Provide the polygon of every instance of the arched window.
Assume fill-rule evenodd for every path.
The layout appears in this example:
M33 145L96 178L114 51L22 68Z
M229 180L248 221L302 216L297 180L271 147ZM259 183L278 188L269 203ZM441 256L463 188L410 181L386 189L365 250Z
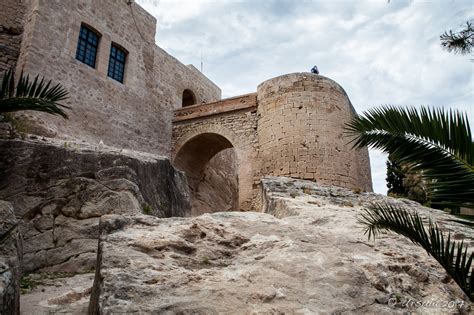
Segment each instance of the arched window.
M184 107L194 105L196 104L196 99L194 94L191 90L187 89L185 90L184 90L182 98L182 107Z

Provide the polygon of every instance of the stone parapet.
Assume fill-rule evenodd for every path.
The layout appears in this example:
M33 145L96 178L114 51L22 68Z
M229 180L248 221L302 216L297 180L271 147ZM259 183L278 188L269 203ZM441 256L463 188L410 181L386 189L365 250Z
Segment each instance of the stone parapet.
M194 119L202 117L216 115L239 110L248 109L253 109L257 107L256 93L252 93L244 95L225 99L216 102L205 104L200 104L182 108L175 111L174 114L174 118L173 122L177 122Z

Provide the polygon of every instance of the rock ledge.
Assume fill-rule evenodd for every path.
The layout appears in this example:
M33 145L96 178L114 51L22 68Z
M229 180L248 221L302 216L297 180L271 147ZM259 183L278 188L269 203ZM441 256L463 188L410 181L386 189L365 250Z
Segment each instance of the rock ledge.
M326 313L404 313L408 311L430 314L444 314L448 312L469 312L471 305L463 293L438 264L421 249L402 237L392 234L383 235L375 242L368 242L357 222L356 216L369 202L382 200L404 204L434 218L446 230L455 231L455 236L473 244L473 232L469 227L452 221L452 217L441 212L423 207L415 203L368 193L359 194L344 189L321 186L311 182L280 178L265 178L263 185L267 213L248 212L244 213L233 212L206 214L195 218L155 218L148 216L131 216L109 215L102 217L98 263L89 311L103 314L139 312L169 314ZM436 301L455 304L443 307L408 305L406 301L425 303Z

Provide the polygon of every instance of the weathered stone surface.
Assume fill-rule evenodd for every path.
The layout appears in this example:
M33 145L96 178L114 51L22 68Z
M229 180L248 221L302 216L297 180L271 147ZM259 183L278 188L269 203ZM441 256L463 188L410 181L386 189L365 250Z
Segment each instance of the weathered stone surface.
M33 271L41 268L45 271L83 272L94 268L97 244L99 218L105 214L136 214L144 212L161 217L176 216L184 216L190 209L190 204L186 181L183 174L175 171L167 159L154 155L110 148L92 148L85 145L66 143L59 144L40 141L0 140L0 199L4 199L14 204L16 216L23 218L22 230L24 235L25 271Z
M191 188L196 189L192 194L192 208L191 215L194 216L206 213L229 211L239 211L238 196L238 185L237 162L237 157L234 149L230 148L217 153L209 162L205 167L203 172L196 186Z
M31 289L22 293L21 300L21 314L45 315L50 314L86 314L89 302L89 298L94 276L94 273L79 274L75 275L67 274L49 274L40 273L27 275L31 285Z
M427 314L444 314L448 312L469 312L471 305L459 287L447 277L442 267L419 247L402 237L392 234L383 234L376 242L368 241L357 221L357 216L368 203L375 200L399 203L417 210L424 216L432 216L444 230L452 230L456 238L472 244L474 236L471 228L453 221L451 216L409 201L397 200L370 193L358 194L346 189L320 186L312 182L280 178L263 179L266 213L249 212L245 213L227 212L208 214L193 218L171 218L163 219L146 216L130 216L108 215L102 217L98 261L89 312L105 314L138 312L164 314L278 314L355 313L366 314L405 313L410 310ZM439 306L402 306L408 300L414 302L437 302Z
M22 254L21 247L22 243L17 226L18 221L15 217L13 208L10 203L0 200L0 314L19 314L19 304L20 290L19 283L21 276L21 270Z
M25 6L22 2L10 0L3 0L0 12L0 72L8 70L11 67L16 65L17 59L20 52L20 49L23 31L24 17Z

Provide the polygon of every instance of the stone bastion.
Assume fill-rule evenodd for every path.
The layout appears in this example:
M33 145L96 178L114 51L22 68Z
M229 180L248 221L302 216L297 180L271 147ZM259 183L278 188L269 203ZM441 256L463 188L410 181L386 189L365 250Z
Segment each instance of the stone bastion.
M261 172L266 175L285 176L304 179L314 179L320 182L341 187L356 188L368 191L372 190L369 159L367 150L353 150L344 132L344 126L356 113L346 93L341 86L334 81L323 76L306 73L294 73L277 77L266 81L259 85L257 90L258 112L258 128L259 158L261 165Z

